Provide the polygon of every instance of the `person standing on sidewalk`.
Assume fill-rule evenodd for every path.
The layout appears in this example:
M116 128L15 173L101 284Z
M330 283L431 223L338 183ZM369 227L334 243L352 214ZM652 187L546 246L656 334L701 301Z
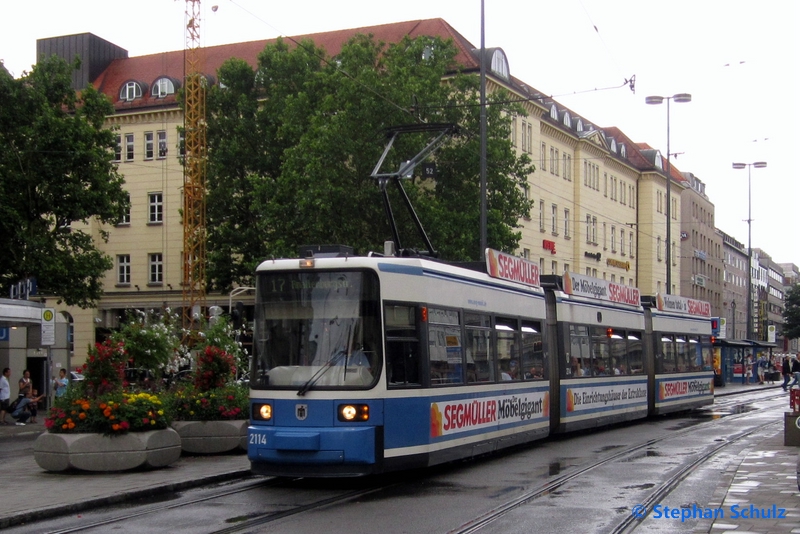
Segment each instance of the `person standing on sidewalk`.
M27 397L30 395L32 388L32 383L30 377L30 372L28 369L24 369L22 378L19 381L19 397Z
M10 404L10 385L8 379L11 373L11 369L7 367L3 369L3 373L0 379L0 425L6 425L5 417Z
M66 368L61 368L59 372L59 377L55 379L54 378L55 396L59 397L63 396L66 392L68 381L66 377Z
M791 358L787 355L783 360L782 364L782 368L783 382L782 387L784 391L787 391L787 386L791 378Z

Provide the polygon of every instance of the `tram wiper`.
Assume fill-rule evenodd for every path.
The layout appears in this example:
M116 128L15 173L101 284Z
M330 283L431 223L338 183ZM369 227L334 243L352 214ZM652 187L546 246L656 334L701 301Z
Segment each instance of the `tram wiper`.
M319 379L320 377L332 367L336 365L349 355L344 351L342 350L334 354L334 356L327 362L306 382L303 385L298 391L297 396L303 396Z

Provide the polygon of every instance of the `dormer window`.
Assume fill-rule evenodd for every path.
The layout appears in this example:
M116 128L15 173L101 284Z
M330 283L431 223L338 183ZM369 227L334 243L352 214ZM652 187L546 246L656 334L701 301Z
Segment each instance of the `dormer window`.
M620 154L623 158L627 158L627 154L626 147L624 144L620 144Z
M128 101L132 101L137 98L142 98L142 86L138 82L134 81L129 81L124 84L120 92L120 100Z
M510 72L507 59L505 55L502 50L497 49L493 52L492 56L491 65L491 70L498 75L505 79L509 79Z
M583 123L581 119L579 118L577 121L576 127L576 131L579 132L583 132Z
M616 142L612 137L610 144L610 148L611 152L616 153L617 153L617 146Z
M558 113L557 108L555 104L552 104L550 108L550 118L557 121L558 119Z
M660 170L664 170L663 168L662 157L660 152L656 152L656 155L654 163L656 168Z
M170 79L165 77L162 77L155 81L153 85L151 93L153 97L158 98L163 98L169 95L174 94L176 90L174 82Z
M566 127L571 128L571 118L569 114L569 112L565 111L564 114L563 119L563 123Z

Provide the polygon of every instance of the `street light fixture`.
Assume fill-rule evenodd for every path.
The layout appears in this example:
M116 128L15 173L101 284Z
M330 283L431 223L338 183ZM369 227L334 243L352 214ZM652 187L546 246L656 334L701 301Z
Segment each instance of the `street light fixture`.
M751 235L751 224L752 220L751 213L751 167L759 168L763 168L767 167L767 163L763 161L749 163L733 163L732 167L738 170L748 168L748 217L747 221L748 225L748 284L747 307L747 339L753 339L752 306L753 306L752 291L752 258Z
M645 100L646 104L655 105L660 105L665 99L667 103L667 158L666 181L666 242L666 293L670 295L672 290L671 277L672 249L671 234L671 176L670 153L670 100L680 103L686 103L691 102L691 94L685 93L679 93L670 97L654 96L648 96Z

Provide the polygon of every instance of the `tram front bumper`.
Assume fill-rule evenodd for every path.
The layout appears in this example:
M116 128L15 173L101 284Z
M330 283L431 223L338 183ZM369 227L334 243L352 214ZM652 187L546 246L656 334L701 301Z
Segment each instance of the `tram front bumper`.
M362 427L304 428L300 429L267 427L251 425L248 430L248 458L255 463L262 462L284 464L372 464L376 462L376 433L374 427Z

